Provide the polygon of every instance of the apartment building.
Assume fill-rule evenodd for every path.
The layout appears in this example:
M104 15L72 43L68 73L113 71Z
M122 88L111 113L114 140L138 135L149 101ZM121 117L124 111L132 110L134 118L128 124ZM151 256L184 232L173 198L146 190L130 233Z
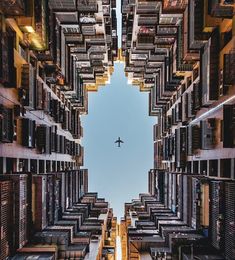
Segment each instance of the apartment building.
M234 181L235 177L235 151L234 147L235 133L235 76L234 66L235 58L234 1L202 1L187 0L158 1L122 0L122 55L125 60L125 70L129 81L140 88L140 91L149 91L149 114L156 117L156 124L153 129L154 145L154 169L149 172L149 194L140 194L140 198L125 205L125 216L122 221L123 253L124 259L190 259L194 256L201 259L235 259L234 237L235 231L233 227L235 207Z
M96 91L99 86L107 83L113 70L113 62L118 57L117 44L117 36L116 5L115 1L101 0L74 1L70 0L24 0L8 1L2 0L0 4L0 181L1 215L0 219L1 235L0 259L24 259L28 258L47 259L115 259L115 219L107 202L95 193L88 193L88 171L82 169L84 152L80 143L83 133L80 116L87 113L88 91Z

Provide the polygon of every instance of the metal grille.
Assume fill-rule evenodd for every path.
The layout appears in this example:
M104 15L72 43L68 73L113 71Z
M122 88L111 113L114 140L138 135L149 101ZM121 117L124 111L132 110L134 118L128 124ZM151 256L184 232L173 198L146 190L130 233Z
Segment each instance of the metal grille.
M225 253L226 259L230 260L235 259L235 201L234 203L235 195L235 183L233 182L226 182L225 185L225 209L226 213L225 218Z
M210 185L210 199L211 203L210 208L210 216L211 214L210 221L210 233L212 244L215 248L220 249L224 248L224 236L223 227L224 209L223 204L224 206L223 200L224 186L222 182L218 181L212 181Z
M9 181L1 181L0 184L0 238L1 236L0 245L0 259L6 259L9 254L9 250L10 246L9 241L10 243L10 230L11 230L10 226L12 222L12 183Z
M49 0L49 4L52 9L63 9L63 10L67 9L72 10L70 9L74 10L76 7L76 0Z

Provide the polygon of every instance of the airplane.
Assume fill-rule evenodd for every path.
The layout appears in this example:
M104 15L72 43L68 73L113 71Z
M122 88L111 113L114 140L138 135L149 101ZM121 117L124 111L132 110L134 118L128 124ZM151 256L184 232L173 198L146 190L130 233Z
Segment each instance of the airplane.
M118 143L118 147L120 147L120 144L123 143L124 143L120 138L120 137L114 142L117 143Z

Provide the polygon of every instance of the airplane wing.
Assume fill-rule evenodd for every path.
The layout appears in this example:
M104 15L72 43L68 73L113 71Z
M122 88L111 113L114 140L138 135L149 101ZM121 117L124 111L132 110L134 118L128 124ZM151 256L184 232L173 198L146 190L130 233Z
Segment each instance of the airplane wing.
M117 143L125 143L120 139L118 139L114 142Z

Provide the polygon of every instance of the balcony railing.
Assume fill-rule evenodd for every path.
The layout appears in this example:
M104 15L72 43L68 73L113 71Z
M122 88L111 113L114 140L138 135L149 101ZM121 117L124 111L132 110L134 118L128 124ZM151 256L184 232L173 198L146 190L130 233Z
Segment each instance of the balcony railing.
M138 20L138 24L139 26L146 25L153 25L157 24L158 20L157 16L156 15L152 16L148 15L150 16L140 16Z
M157 26L157 34L160 35L175 35L177 32L177 28L175 27L159 26Z
M96 18L93 16L82 16L79 18L79 22L82 24L95 24L96 22Z
M97 2L96 0L78 0L77 2L78 6L77 4L78 8L78 11L83 12L96 12L98 11L98 7Z
M179 64L179 67L178 65L177 70L182 71L192 71L193 69L193 64L187 63L183 64Z
M156 2L146 2L144 3L138 3L137 8L137 14L147 14L154 13L154 15L159 8L160 8L160 4Z
M186 7L187 3L187 1L185 0L164 0L163 7L165 9L171 10L180 9L184 9Z
M85 36L88 35L93 35L94 36L96 32L95 31L95 27L93 26L83 25L82 28L82 32Z
M78 62L81 61L85 61L89 60L88 54L84 53L78 53L80 54L76 54L76 59Z
M63 33L67 35L74 35L82 33L81 32L81 31L79 26L75 27L63 27Z
M10 1L8 0L1 0L0 3L0 9L5 15L16 16L24 16L26 10L25 1L21 0Z
M106 53L106 47L104 46L91 46L88 51L88 53Z
M174 43L175 39L176 38L170 37L155 37L155 44L160 45L170 45Z
M102 54L90 54L90 59L93 60L103 60L104 59L104 55Z
M234 7L232 6L221 5L218 3L219 4L214 4L213 8L212 6L211 14L212 16L220 18L232 18L234 14Z

